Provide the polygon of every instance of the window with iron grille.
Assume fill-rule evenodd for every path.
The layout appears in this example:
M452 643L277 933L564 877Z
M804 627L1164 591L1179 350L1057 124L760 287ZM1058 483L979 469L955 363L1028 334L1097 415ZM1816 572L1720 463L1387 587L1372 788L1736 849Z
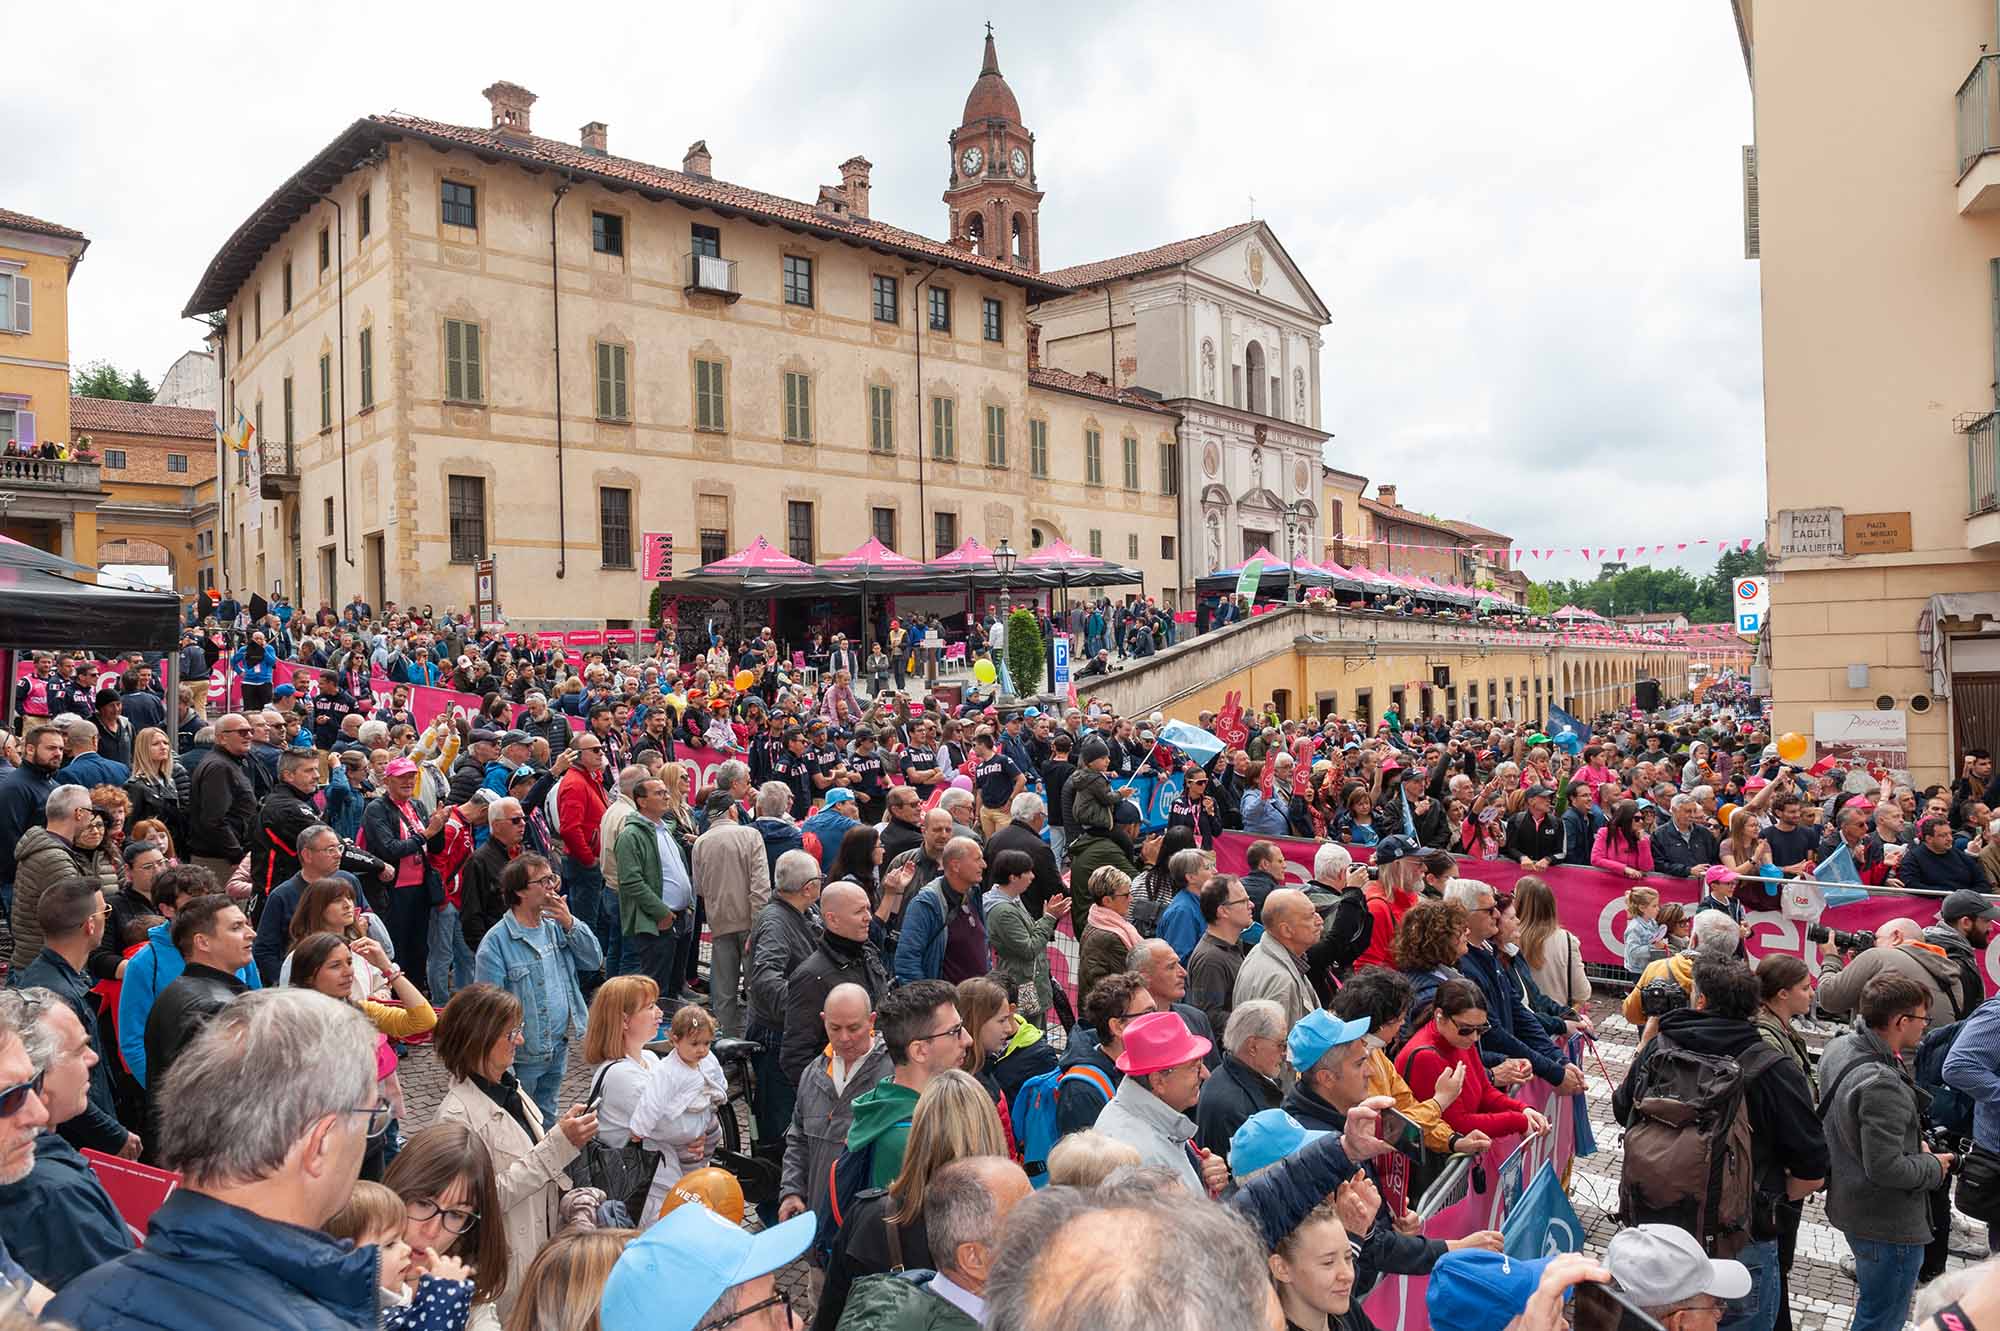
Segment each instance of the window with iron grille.
M872 300L873 316L876 321L892 324L900 323L899 280L892 276L874 275L872 279Z
M633 568L633 551L631 505L632 493L628 488L602 487L599 492L601 559L605 568Z
M446 358L446 398L452 401L474 403L484 401L480 325L458 320L446 320L444 325Z
M448 510L450 561L456 563L471 563L483 557L487 546L484 478L479 476L449 475L448 480Z
M695 364L696 429L719 431L726 430L724 372L724 366L721 362L697 360Z
M809 375L801 372L787 372L784 377L785 411L784 436L788 441L809 442L813 439L812 428L811 380Z
M699 533L700 557L702 564L711 563L726 557L728 553L728 535L726 530L710 529L703 528Z
M629 420L627 364L627 348L621 344L597 343L597 414L600 419L618 421Z
M787 538L788 552L792 558L808 563L815 562L814 517L814 505L809 501L788 501L787 506Z
M1163 534L1160 538L1160 558L1164 561L1170 561L1174 559L1175 537Z
M986 460L988 467L1005 468L1008 464L1006 434L1006 409L1002 406L988 404L985 410Z
M870 445L871 452L887 454L895 452L894 421L894 391L886 386L870 385L868 389Z
M1160 494L1170 496L1178 494L1178 444L1170 441L1162 441L1159 446Z
M170 453L167 456L167 472L172 473L188 473L188 456L184 454Z
M319 398L322 431L330 429L333 423L332 357L328 354L323 354L319 359L318 365L319 377Z
M358 342L358 353L360 396L361 407L366 410L374 405L374 391L372 357L372 328L364 328L359 331Z
M955 458L955 399L938 397L932 399L933 407L933 439L932 454L935 459L950 460Z
M813 260L802 256L786 255L783 259L783 287L785 304L808 307L813 306Z
M624 252L623 242L624 218L618 215L599 212L592 212L592 240L594 252L614 256L622 256Z
M984 298L982 305L982 329L984 340L997 343L1003 341L1003 302L995 298Z
M876 507L871 512L871 532L875 540L891 550L896 549L897 523L897 511L892 508Z
M1048 478L1048 458L1047 421L1031 418L1028 423L1029 437L1029 460L1031 477Z
M444 224L472 229L477 229L476 186L448 180L441 182L441 219Z
M1088 531L1088 551L1090 555L1102 558L1103 542L1101 529L1093 528Z
M323 534L329 536L333 535L335 528L335 500L331 495L323 500Z
M1096 430L1085 430L1086 456L1086 484L1092 486L1103 486L1102 434Z
M1140 487L1139 442L1135 437L1127 436L1122 439L1123 471L1124 489L1137 491Z
M947 289L932 286L928 290L929 328L935 332L949 333L951 328L951 292Z
M957 514L947 512L939 512L934 514L934 529L933 552L934 557L942 556L957 548L958 542Z

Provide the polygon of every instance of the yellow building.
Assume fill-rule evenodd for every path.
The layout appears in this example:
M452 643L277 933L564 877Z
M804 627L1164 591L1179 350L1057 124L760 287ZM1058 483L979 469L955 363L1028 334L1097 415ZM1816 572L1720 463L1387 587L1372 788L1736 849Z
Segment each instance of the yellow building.
M1476 588L1500 600L1524 605L1529 578L1511 566L1512 537L1465 521L1443 518L1401 507L1396 484L1378 484L1375 497L1367 497L1368 478L1331 467L1323 467L1322 557L1344 567L1360 567L1418 575Z
M67 298L69 282L90 241L71 228L0 208L0 442L28 446L53 441L66 449L72 438L70 419L70 355ZM0 459L0 534L86 564L96 563L95 507L101 493L98 468L90 463L51 459Z
M1808 734L1907 732L1908 768L1920 783L1956 776L1964 748L2000 745L2000 541L2000 320L2000 47L1990 0L1935 0L1915 8L1853 0L1735 0L1733 7L1754 96L1754 145L1745 151L1746 255L1760 260L1771 602L1767 635L1776 728Z
M990 41L954 140L947 202L955 239L938 242L871 217L868 160L853 155L810 204L727 183L699 140L674 171L610 153L608 126L592 120L568 143L532 131L533 93L504 81L486 88L491 123L477 129L392 113L358 119L264 203L212 259L184 312L222 315L223 419L251 421L262 445L226 470L218 527L225 585L339 603L358 590L373 604L468 605L474 560L495 553L503 612L522 628L629 621L646 613L636 558L642 532L672 532L679 572L765 537L802 560L826 560L875 537L912 558L944 555L967 537L1029 549L1056 538L1143 570L1149 591L1177 585L1176 415L1145 394L1036 364L1030 306L1067 290L1040 278L1034 144L998 71Z

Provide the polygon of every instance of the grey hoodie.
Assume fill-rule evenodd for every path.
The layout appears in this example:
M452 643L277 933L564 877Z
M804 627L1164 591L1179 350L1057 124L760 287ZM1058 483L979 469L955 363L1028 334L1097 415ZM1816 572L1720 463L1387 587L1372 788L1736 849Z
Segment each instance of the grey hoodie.
M1906 976L1924 986L1929 998L1928 1031L1957 1020L1957 998L1960 986L1958 965L1935 944L1905 943L1894 948L1872 947L1856 956L1850 964L1832 974L1824 972L1816 995L1821 1010L1836 1017L1855 1015L1863 988L1874 975L1888 971ZM1822 1065L1820 1081L1823 1088L1830 1080Z

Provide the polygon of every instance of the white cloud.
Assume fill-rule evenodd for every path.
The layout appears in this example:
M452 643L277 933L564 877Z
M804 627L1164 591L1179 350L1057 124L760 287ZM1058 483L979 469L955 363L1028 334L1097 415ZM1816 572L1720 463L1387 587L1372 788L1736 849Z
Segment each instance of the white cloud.
M1763 501L1756 264L1741 259L1738 147L1749 136L1749 94L1728 13L1716 7L1474 3L1285 5L1019 3L996 15L1001 64L1038 139L1045 263L1053 267L1148 246L1241 220L1251 197L1333 312L1321 363L1331 462L1398 485L1402 502L1508 531L1527 546L1644 544L1760 532ZM34 53L0 89L0 205L83 228L94 243L72 286L73 353L159 374L201 331L178 313L211 255L262 199L357 115L389 108L480 124L485 83L506 77L538 92L537 129L567 139L588 119L609 121L612 151L674 166L691 139L707 138L720 177L806 199L855 151L873 160L875 214L932 235L942 231L946 141L978 65L984 6L850 3L564 9L524 3L336 11L297 2L209 8L197 24L171 8L128 6L92 25L49 5L10 14L10 48Z

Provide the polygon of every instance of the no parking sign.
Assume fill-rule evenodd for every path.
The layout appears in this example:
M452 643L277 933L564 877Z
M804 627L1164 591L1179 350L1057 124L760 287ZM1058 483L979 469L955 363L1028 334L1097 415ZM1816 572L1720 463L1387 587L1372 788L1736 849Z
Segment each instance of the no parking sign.
M1769 582L1762 575L1734 579L1732 602L1736 630L1740 635L1754 637L1760 632L1769 608Z

